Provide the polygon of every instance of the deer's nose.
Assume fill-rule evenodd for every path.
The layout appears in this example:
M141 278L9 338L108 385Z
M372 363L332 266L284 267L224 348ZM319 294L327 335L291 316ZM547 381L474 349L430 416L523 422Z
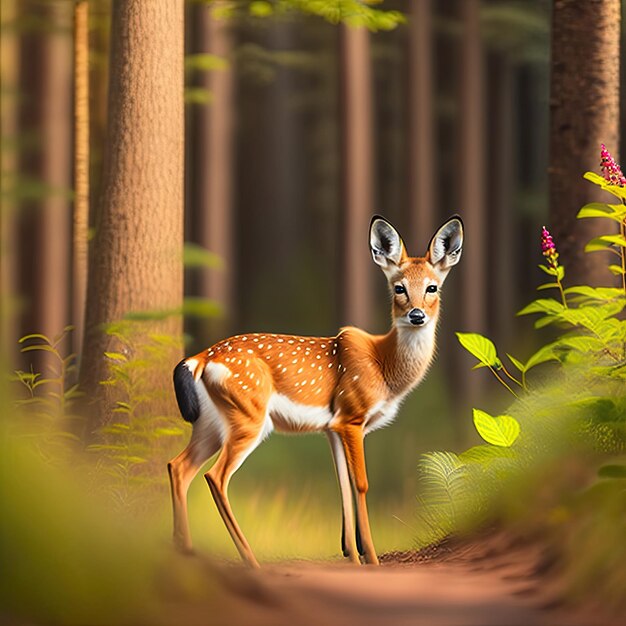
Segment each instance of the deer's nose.
M416 325L420 325L424 323L426 315L425 315L424 311L418 308L414 308L408 313L408 317L411 324Z

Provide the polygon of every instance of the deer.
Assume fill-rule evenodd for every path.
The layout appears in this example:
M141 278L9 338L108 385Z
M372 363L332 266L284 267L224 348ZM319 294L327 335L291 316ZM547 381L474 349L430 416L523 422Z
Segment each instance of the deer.
M440 290L450 269L460 261L463 242L463 223L459 216L452 217L435 232L423 257L409 257L400 234L388 220L376 214L370 223L369 240L373 262L380 267L388 283L392 304L392 327L386 335L374 335L355 327L343 327L335 337L315 337L273 334L244 334L230 337L178 363L173 372L175 394L182 418L193 425L188 446L168 464L173 509L174 543L182 552L193 553L188 517L187 492L191 481L215 453L221 452L204 477L223 521L242 559L253 568L260 566L233 513L228 497L228 485L234 473L273 430L291 433L323 432L329 440L342 502L342 553L355 564L379 564L372 538L366 500L368 485L364 447L364 436L393 422L402 400L421 382L433 361L440 308Z

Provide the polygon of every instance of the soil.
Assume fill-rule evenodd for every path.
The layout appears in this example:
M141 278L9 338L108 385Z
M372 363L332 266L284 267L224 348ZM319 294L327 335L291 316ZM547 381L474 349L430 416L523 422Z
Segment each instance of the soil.
M265 564L256 572L239 565L206 563L212 577L218 580L221 588L211 607L177 607L175 623L188 625L269 626L357 625L422 626L610 626L624 623L593 611L565 603L556 560L535 542L494 533L471 541L449 540L421 551L394 552L381 555L381 567L358 566L342 562L285 562Z

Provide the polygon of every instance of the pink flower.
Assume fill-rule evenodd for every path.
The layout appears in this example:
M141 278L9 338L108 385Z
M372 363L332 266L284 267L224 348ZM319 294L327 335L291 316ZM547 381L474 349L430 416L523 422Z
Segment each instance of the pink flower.
M542 235L541 240L542 252L548 263L548 266L556 270L558 266L558 254L552 237L548 230L543 225L542 230Z
M600 164L604 178L611 184L622 187L626 186L626 178L622 172L620 166L615 161L604 144L601 144Z

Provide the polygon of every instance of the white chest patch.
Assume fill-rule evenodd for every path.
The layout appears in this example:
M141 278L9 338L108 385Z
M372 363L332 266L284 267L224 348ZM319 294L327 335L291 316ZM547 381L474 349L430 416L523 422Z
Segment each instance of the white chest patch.
M332 419L332 414L327 406L315 406L298 403L290 400L286 395L275 393L270 396L267 411L276 429L289 432L308 431L319 431L324 429Z
M366 415L365 426L365 433L366 435L374 430L384 427L391 423L395 417L399 408L401 401L401 397L388 400L383 400L379 402L370 409Z

